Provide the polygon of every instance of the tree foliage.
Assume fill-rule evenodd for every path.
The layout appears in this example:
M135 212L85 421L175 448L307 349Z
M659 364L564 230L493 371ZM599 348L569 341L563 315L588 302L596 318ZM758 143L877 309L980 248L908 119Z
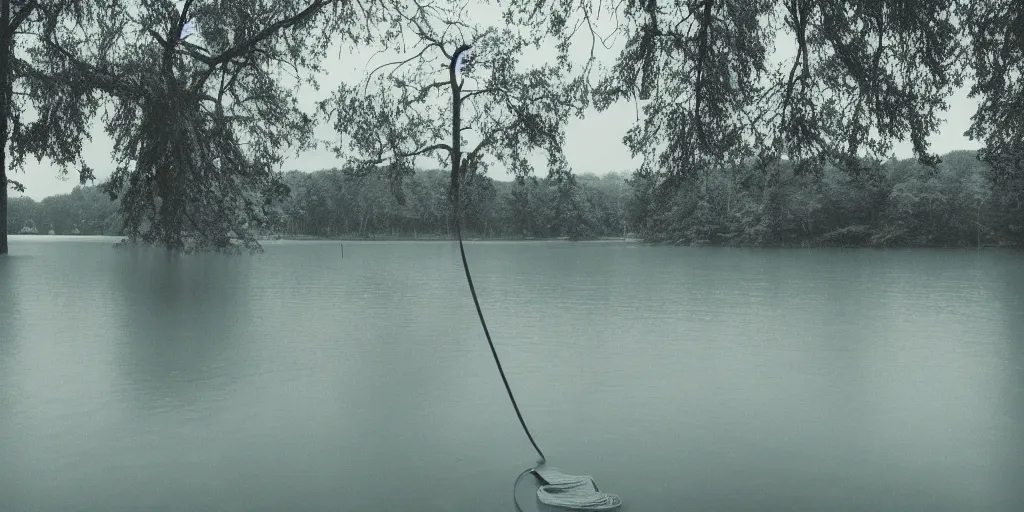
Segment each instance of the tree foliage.
M596 104L602 108L619 99L647 99L644 121L631 130L625 140L635 155L644 156L644 170L673 186L709 165L739 161L755 156L768 165L785 156L797 162L797 171L820 173L827 162L856 170L859 155L886 159L894 141L910 139L916 156L926 165L937 162L926 141L939 125L947 97L964 81L963 69L957 65L963 54L954 8L959 0L870 1L828 0L711 0L684 2L626 1L620 9L627 20L620 29L629 39L616 62L595 88ZM779 44L795 46L795 56L784 63L771 63L772 50Z
M142 0L137 3L112 2L104 7L105 20L93 29L67 30L51 23L45 29L46 52L37 58L59 68L63 78L82 89L99 93L112 104L103 117L105 128L115 141L113 158L118 165L103 189L119 202L129 240L160 244L173 250L234 248L232 237L249 249L259 249L254 233L266 219L267 206L286 191L276 170L288 151L311 148L313 120L296 106L295 89L301 82L310 82L335 35L355 36L351 29L360 17L350 2L340 0L220 1L184 1L181 12L171 1ZM182 41L181 30L190 18L198 21L197 39Z
M720 166L701 170L694 186L682 188L662 203L652 202L653 185L635 176L627 180L625 173L598 177L586 173L575 176L576 188L571 201L563 200L559 184L553 178L519 178L508 181L480 181L478 195L489 200L474 200L465 217L466 231L472 236L491 238L579 238L634 236L650 241L700 245L767 246L937 247L1024 246L1024 227L1015 216L1013 207L998 200L999 187L991 179L991 166L976 159L971 150L943 154L935 169L914 160L860 161L861 172L853 175L834 165L826 165L820 178L796 171L794 163L783 159L777 175L766 175L755 165ZM405 205L397 203L384 173L374 173L361 178L336 169L307 174L294 172L285 176L293 194L279 205L283 222L273 227L278 234L326 237L451 237L452 207L446 196L448 177L444 171L419 171L403 181Z
M851 174L839 166L825 165L820 177L797 171L795 163L784 159L773 174L764 174L756 165L744 164L703 169L690 186L681 188L657 203L650 200L653 183L633 178L632 208L637 208L631 223L637 233L649 241L691 245L897 247L946 247L1009 246L1024 247L1024 226L1014 207L999 199L1000 187L991 180L992 169L968 150L945 154L934 168L914 160L891 160L884 162L868 159L859 162L860 173Z
M974 73L970 96L979 99L980 105L972 120L968 135L977 140L983 141L985 145L979 156L992 166L994 177L1002 190L1001 199L1014 203L1024 225L1024 110L1024 11L1018 3L1010 0L992 0L994 1L963 3L959 12L969 35L971 68Z
M66 174L71 166L80 163L79 157L84 140L88 137L87 120L98 108L97 97L64 79L46 62L28 63L39 59L45 45L40 35L49 27L88 27L96 22L106 2L78 0L0 0L0 148L4 149L0 164L0 255L7 253L7 233L8 187L24 192L24 186L7 173L22 170L28 157L46 158L55 164L59 174ZM88 167L80 165L80 175L83 181L92 175Z
M977 159L970 150L942 154L942 162L933 169L913 160L862 161L860 174L852 175L833 165L826 166L820 179L808 174L797 174L791 162L783 160L777 180L751 165L721 166L702 170L694 187L683 187L661 206L651 201L653 184L620 172L600 177L586 173L575 176L574 195L563 200L562 187L552 178L527 177L504 181L478 177L464 191L468 198L464 216L465 233L472 237L510 239L533 238L587 238L632 236L654 241L699 245L774 246L931 247L1024 246L1024 228L1012 205L1000 200L1001 187L995 184L991 166ZM401 182L405 203L400 205L384 172L358 176L336 169L311 172L290 171L281 178L292 193L273 204L262 232L263 236L359 238L399 237L418 238L453 238L454 207L449 199L450 172L420 169ZM15 233L35 224L41 233L120 235L120 218L114 203L96 187L79 187L70 193L35 201L25 197L12 199L8 229Z
M533 34L508 26L489 26L468 21L457 2L416 3L409 13L399 13L393 37L387 40L389 50L412 55L378 66L359 84L344 84L319 108L343 139L333 147L339 156L349 158L345 171L358 176L384 171L400 201L405 201L401 181L413 173L417 157L434 157L440 166L451 167L453 155L462 160L462 176L451 175L452 186L470 187L493 164L502 164L516 176L524 178L536 172L530 158L536 151L546 155L547 174L560 182L572 183L571 171L563 153L565 125L571 116L582 116L589 100L585 76L573 72L566 47L560 47L554 61L542 62L528 59L523 53L550 41L544 31ZM459 76L448 69L452 58L465 44L473 54ZM406 34L416 43L414 49L404 53ZM453 120L457 104L460 120ZM458 137L453 137L453 126L458 126ZM476 138L471 146L469 132Z
M50 196L38 201L26 196L11 199L7 229L14 234L32 231L23 228L37 227L41 233L46 233L52 228L57 235L100 235L121 236L123 222L117 210L117 203L95 186L76 186L71 193Z
M1 135L9 139L14 168L31 156L50 158L64 172L78 162L89 119L105 101L104 125L114 139L116 169L104 190L117 200L128 238L178 248L225 249L240 244L258 250L257 233L280 222L287 188L278 169L289 151L312 147L314 119L297 108L294 86L311 81L334 38L404 55L361 80L341 87L318 110L342 137L333 145L351 179L382 175L369 198L354 199L367 219L382 212L377 194L383 185L401 204L408 195L434 198L403 214L407 220L451 216L427 181L404 184L425 156L447 167L455 153L466 175L448 177L467 191L466 214L487 223L501 212L521 231L586 238L602 231L593 188L571 172L562 151L565 124L592 104L601 110L618 101L642 102L645 115L623 140L644 162L629 180L634 199L624 208L632 226L655 239L708 243L793 243L812 239L824 243L961 243L973 221L976 243L987 225L992 240L1012 239L1024 221L1024 12L1014 0L693 0L495 0L505 14L499 26L480 24L459 0L187 0L181 13L170 0L0 0ZM980 106L966 135L983 142L983 167L957 156L943 167L929 145L953 91L969 80ZM626 40L615 62L607 69L597 67L594 50L614 35ZM445 70L454 51L467 43L475 56L457 81ZM920 166L887 161L895 141L909 140ZM504 196L484 174L499 164L517 177ZM299 195L312 205L329 203L335 195L306 189ZM577 40L590 44L590 57L574 63L570 49ZM183 23L194 16L200 23L196 39L181 40ZM452 140L453 96L463 115L459 136ZM537 182L531 157L544 154L547 176ZM784 62L772 61L780 46L796 48ZM554 58L530 59L542 47L555 50ZM936 230L960 225L948 240ZM331 187L352 187L350 179L336 178ZM93 171L81 165L80 177L87 181ZM39 117L28 121L29 104Z
M1024 44L1024 12L1015 1L971 2L964 0L700 0L689 2L659 0L588 1L592 12L604 12L603 21L614 20L614 33L627 39L613 67L604 71L593 89L594 103L600 110L622 99L643 103L644 117L623 139L634 155L644 158L635 178L655 186L656 210L670 209L666 201L682 188L696 186L706 169L752 164L774 178L777 190L784 169L779 160L788 158L795 173L822 177L827 165L855 175L888 158L895 142L909 140L918 161L934 170L940 160L928 146L948 106L946 100L968 80L973 81L970 94L981 102L966 135L986 145L978 155L991 165L1002 202L1015 203L1017 214L1024 224L1024 145ZM565 0L518 3L520 14L547 8L553 20L567 16L579 3ZM791 55L778 63L777 50L791 46Z

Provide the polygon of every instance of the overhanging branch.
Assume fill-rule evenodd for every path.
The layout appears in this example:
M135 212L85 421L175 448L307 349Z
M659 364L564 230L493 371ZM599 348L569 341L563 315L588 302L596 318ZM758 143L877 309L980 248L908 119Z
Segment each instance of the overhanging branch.
M435 46L443 48L440 43L431 43L422 48L418 53L407 59L385 63L373 69L367 76L364 87L364 94L368 86L372 76L378 71L388 66L397 66L391 71L389 76L393 76L396 71L406 64L421 57L428 49ZM442 84L447 86L447 81Z
M517 118L516 122L506 124L487 133L481 141L467 156L468 169L473 169L475 164L479 159L482 151L496 142L499 135L517 128L522 125L522 121Z
M12 16L7 29L8 34L11 34L17 31L20 26L35 10L38 6L38 0L29 0L29 2L24 5Z
M143 93L139 88L118 79L115 75L105 72L78 60L61 48L64 56L75 70L69 77L61 74L55 76L36 69L29 63L21 59L14 58L14 63L17 67L18 73L24 76L40 80L54 81L69 80L78 80L84 83L90 88L96 89L115 97L131 99L140 97Z
M292 16L278 21L266 27L255 35L244 42L230 48L210 59L209 65L214 66L243 55L255 46L284 29L290 28L310 18L326 6L340 0L316 0L302 11Z
M508 93L504 90L499 88L488 88L486 89L474 90L467 93L460 98L460 104L470 98L470 97L482 94L494 93L499 92L503 92Z
M383 157L371 160L363 160L358 163L369 166L379 165L388 162L427 154L435 151L442 150L452 153L453 151L450 145L443 143L440 143L422 148L415 151L404 153L398 153L390 157Z

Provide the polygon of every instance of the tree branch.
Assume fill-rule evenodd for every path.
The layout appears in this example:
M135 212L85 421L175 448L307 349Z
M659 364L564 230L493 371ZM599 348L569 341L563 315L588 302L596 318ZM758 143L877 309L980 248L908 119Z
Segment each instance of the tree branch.
M187 19L187 14L191 6L193 0L186 0L179 15L178 21L173 29L168 35L167 41L163 47L164 49L162 62L165 76L173 80L174 76L173 69L173 57L175 48L181 40L181 32Z
M244 42L236 45L228 49L216 56L210 59L209 65L213 66L221 64L239 56L243 55L253 47L274 35L280 30L290 28L308 19L314 15L327 5L337 2L339 0L316 0L306 8L297 14L287 18L280 20L268 26Z
M460 104L471 97L476 95L497 92L508 92L504 90L499 88L488 88L486 89L474 90L469 92L464 96L462 96L460 100Z
M436 46L441 47L440 43L433 42L422 48L420 52L405 60L389 62L381 65L375 68L368 74L365 83L364 90L364 94L374 73L388 66L394 65L396 66L391 72L389 76L393 76L394 73L404 65L420 57L430 48ZM447 81L442 84L447 85Z
M445 51L444 46L441 41L434 37L429 35L423 28L418 20L412 17L402 15L403 18L411 23L415 26L417 33L416 35L421 39L428 42L433 46L439 48L442 53L449 61L452 59L452 55ZM418 10L424 10L424 6L417 4Z
M18 10L18 12L12 17L8 26L7 31L10 34L16 32L20 26L35 10L38 6L37 0L29 0L29 2Z
M90 86L112 95L130 98L137 98L143 93L139 88L123 82L116 75L97 68L80 60L76 56L53 40L53 36L57 29L58 18L57 14L63 6L57 6L58 12L47 12L47 19L44 27L42 37L44 45L64 58L81 76L72 78L88 83ZM27 76L45 80L52 80L51 76L36 69L28 62L14 57L13 63L19 67L19 71ZM37 7L41 10L47 9L43 6Z
M447 144L443 143L440 143L425 147L415 151L406 153L400 153L388 158L380 158L372 160L366 160L359 162L365 165L376 165L384 163L390 160L395 160L417 156L440 150L444 150L450 153L453 152L452 148Z
M715 0L704 0L703 7L703 11L699 36L699 46L697 59L696 81L694 85L695 97L694 117L696 118L696 125L697 131L702 143L706 142L703 119L700 111L703 103L705 89L704 76L705 65L709 59L708 37L712 20L712 7Z
M425 86L420 88L420 98L424 97L429 91L430 89L444 87L449 85L449 81L438 81Z
M518 127L523 123L519 118L514 122L495 129L485 135L481 141L469 154L469 159L474 160L478 158L481 152L496 141L499 134L512 130Z
M25 186L21 183L12 179L8 178L7 177L5 186L8 186L14 190L21 193L25 193Z
M417 151L409 153L396 155L397 158L405 158L419 155L434 151L440 150L444 150L450 152L453 150L448 144L443 143L439 143L421 149Z
M57 47L63 52L65 57L81 76L76 79L86 82L92 87L114 96L129 98L136 98L142 95L141 90L129 84L121 82L116 76L97 69L76 59L62 48ZM26 61L19 59L14 59L15 65L19 66L19 72L30 77L43 80L54 80L53 76L34 68Z
M166 47L167 41L154 30L150 28L146 30L153 38L157 40L161 47Z

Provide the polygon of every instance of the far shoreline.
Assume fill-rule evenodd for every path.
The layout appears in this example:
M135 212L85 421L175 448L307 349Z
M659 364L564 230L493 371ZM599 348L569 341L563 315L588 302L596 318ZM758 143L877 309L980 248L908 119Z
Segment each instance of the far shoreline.
M929 245L890 246L845 244L818 244L812 243L768 244L756 245L672 242L661 240L647 240L633 236L625 237L606 237L572 240L567 237L542 238L538 237L499 238L464 237L463 242L498 242L521 243L556 242L589 243L618 243L641 244L652 246L691 248L776 249L838 249L851 250L855 249L880 250L1002 250L1020 251L1024 248L1011 245L953 246ZM457 241L455 237L439 236L389 236L353 237L319 237L307 235L294 235L290 236L258 236L257 241L262 243L282 241L293 242L336 242L340 243L389 242L428 242ZM11 239L26 239L39 238L43 239L68 238L101 238L123 240L123 235L71 234L10 234Z
M410 242L421 241L426 242L449 241L458 241L456 237L438 236L421 236L417 237L405 236L342 237L289 236L288 236L273 237L260 237L258 241L326 241L349 242ZM644 239L633 237L604 237L588 239L572 240L566 237L536 238L538 237L515 238L489 237L467 237L463 237L463 241L535 242L565 241L584 242L619 242L644 243Z

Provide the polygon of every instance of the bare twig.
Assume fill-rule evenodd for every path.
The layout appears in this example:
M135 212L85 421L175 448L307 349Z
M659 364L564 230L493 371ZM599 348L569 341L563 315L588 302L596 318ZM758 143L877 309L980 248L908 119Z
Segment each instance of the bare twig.
M448 144L442 143L438 143L411 152L403 153L398 153L390 157L383 157L371 160L360 160L359 163L363 165L378 165L387 162L400 159L414 157L441 150L451 153L453 150Z
M440 43L436 43L432 42L419 51L417 54L407 59L385 63L375 68L368 74L365 80L364 90L364 94L367 90L373 74L382 69L389 66L397 66L390 72L389 76L393 76L395 72L403 66L421 57L429 49L436 46L440 47Z

